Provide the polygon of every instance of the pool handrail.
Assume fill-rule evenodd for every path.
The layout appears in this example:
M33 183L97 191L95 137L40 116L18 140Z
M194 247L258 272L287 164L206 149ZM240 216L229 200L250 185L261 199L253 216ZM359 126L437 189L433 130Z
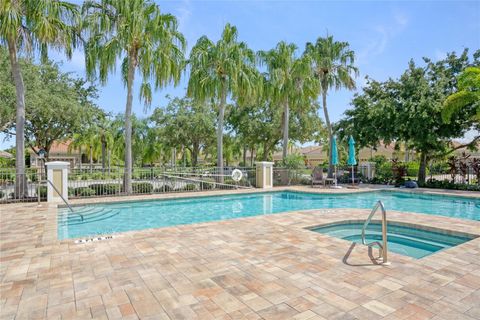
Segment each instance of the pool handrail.
M81 214L77 212L75 212L71 206L62 195L52 182L48 179L45 180L52 186L52 187L55 191L60 197L70 210L71 212L80 216L82 221L84 220L84 216Z
M388 264L388 257L387 230L387 226L386 211L382 201L378 200L367 218L362 228L361 236L362 244L370 247L376 244L380 249L380 257L382 257L382 264ZM382 243L375 241L367 244L365 238L366 229L368 226L372 218L380 207L382 214Z

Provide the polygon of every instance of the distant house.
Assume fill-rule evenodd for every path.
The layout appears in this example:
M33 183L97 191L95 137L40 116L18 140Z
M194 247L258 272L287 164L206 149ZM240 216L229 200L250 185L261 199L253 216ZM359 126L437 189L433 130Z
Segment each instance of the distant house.
M462 156L463 153L470 156L470 158L480 158L480 143L479 141L476 145L476 150L470 150L465 147L460 148L456 150L455 149L454 155L457 156ZM453 140L452 144L454 148L460 146L461 144L460 142L454 141Z
M82 155L80 150L75 149L69 150L69 147L72 141L66 141L64 142L55 142L52 146L49 153L49 161L62 161L69 162L71 168L75 168L80 166L82 161ZM30 167L40 167L43 163L37 153L32 150L29 150L30 156ZM38 152L38 148L34 149Z
M13 155L5 151L1 151L0 149L0 158L10 159L13 158Z

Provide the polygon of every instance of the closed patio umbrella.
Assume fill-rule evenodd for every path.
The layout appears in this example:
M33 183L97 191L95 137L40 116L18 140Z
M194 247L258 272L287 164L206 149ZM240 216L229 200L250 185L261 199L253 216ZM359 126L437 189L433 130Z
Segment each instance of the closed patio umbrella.
M347 163L348 165L352 166L352 186L354 183L354 167L357 163L355 157L355 142L352 136L350 136L348 144L349 144L348 160Z
M333 136L331 148L332 156L332 165L336 166L335 167L335 188L337 188L337 165L339 164L338 157L338 150L337 145L336 136Z

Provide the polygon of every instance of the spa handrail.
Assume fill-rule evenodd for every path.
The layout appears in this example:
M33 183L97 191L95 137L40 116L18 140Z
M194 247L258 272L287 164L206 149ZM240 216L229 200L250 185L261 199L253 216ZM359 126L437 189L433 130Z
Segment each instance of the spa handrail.
M376 203L368 217L365 222L362 229L361 237L363 245L371 246L375 245L379 246L381 256L383 260L383 264L387 264L387 254L388 250L387 237L387 228L386 211L382 201L378 200ZM367 244L365 238L366 229L374 215L380 207L382 214L382 243L375 241Z

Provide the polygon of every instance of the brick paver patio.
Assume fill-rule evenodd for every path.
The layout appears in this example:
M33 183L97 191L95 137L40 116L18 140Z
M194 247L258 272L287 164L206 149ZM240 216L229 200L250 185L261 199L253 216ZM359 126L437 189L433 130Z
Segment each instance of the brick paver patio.
M83 244L56 240L56 206L20 205L1 205L0 262L0 319L284 319L480 319L480 238L418 260L389 252L390 266L375 265L369 257L366 247L310 231L304 228L336 221L365 219L369 210L347 209L314 210L123 233L115 235L113 239ZM419 214L388 212L390 220L480 235L480 222Z

